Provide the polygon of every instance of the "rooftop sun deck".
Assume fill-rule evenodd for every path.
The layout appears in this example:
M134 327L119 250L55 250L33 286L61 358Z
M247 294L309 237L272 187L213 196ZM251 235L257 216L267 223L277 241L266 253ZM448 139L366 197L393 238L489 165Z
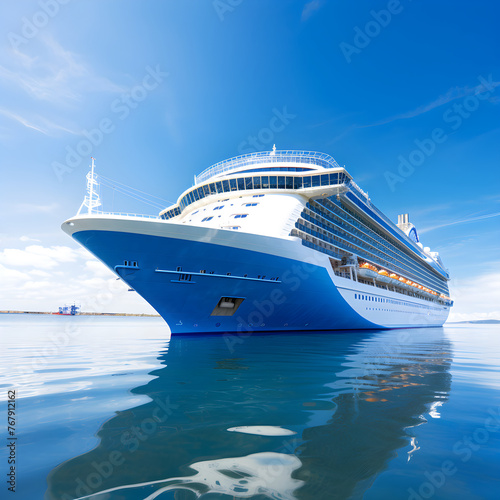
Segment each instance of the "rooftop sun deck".
M195 177L195 184L201 183L211 178L227 174L227 173L240 170L248 166L254 166L271 163L281 164L286 163L310 165L311 170L330 168L340 168L340 166L330 155L323 153L304 151L289 150L278 151L275 150L271 151L250 153L225 160L211 166Z

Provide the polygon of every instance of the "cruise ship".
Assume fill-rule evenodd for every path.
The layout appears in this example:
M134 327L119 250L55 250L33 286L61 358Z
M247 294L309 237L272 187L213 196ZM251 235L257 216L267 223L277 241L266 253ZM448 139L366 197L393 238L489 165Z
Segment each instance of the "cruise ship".
M449 276L438 254L420 243L417 231L406 214L400 215L396 225L375 207L368 196L354 181L349 173L328 154L304 151L278 151L274 146L272 151L249 153L217 163L196 176L193 186L180 195L176 204L165 208L156 217L102 212L97 190L98 179L94 171L94 159L87 180L87 194L77 215L64 222L61 228L92 253L156 309L168 324L173 334L235 333L243 337L251 332L394 328L440 326L445 322L453 305L448 288Z

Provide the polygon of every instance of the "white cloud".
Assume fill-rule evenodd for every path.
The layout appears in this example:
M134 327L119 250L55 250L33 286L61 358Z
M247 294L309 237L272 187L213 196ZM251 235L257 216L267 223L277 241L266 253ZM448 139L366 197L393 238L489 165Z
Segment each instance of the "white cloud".
M305 4L303 8L301 17L301 21L305 21L308 19L318 10L324 5L324 0L310 0Z
M464 280L453 280L450 284L450 290L451 296L454 302L448 321L462 321L486 319L496 319L500 320L500 271L493 270L487 273ZM498 269L499 266L492 266L493 269Z
M52 274L38 269L35 269L28 272L31 277L36 277L49 278L53 275Z
M87 260L85 263L85 270L93 275L104 278L108 278L114 275L109 268L108 268L101 262L96 259L91 260Z
M11 269L5 266L0 263L0 280L3 289L7 289L12 286L16 286L18 284L22 282L30 279L29 274L20 271L15 269Z
M41 269L49 269L57 267L60 263L67 262L74 262L77 257L76 252L69 247L61 246L44 247L40 245L31 245L23 249L6 249L0 252L0 263L7 266L22 267L31 267Z
M75 249L63 246L54 246L30 245L23 249L8 248L0 252L0 310L40 311L55 311L62 305L75 302L82 306L82 311L91 312L130 312L155 314L155 311L136 293L128 292L128 286L116 278L106 266L96 259L86 250L80 247Z
M24 235L19 238L21 242L40 242L40 240L33 238L32 238L28 236Z

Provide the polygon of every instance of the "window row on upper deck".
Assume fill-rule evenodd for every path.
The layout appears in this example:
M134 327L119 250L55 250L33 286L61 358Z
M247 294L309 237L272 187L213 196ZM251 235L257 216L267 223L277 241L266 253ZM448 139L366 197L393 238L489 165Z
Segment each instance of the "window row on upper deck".
M263 189L279 189L294 190L315 187L335 185L347 183L351 178L344 172L337 173L329 173L307 176L278 176L274 175L243 177L223 180L209 183L191 190L182 198L178 206L171 209L161 215L161 219L169 219L181 213L186 207L195 202L208 196L235 191L239 191Z

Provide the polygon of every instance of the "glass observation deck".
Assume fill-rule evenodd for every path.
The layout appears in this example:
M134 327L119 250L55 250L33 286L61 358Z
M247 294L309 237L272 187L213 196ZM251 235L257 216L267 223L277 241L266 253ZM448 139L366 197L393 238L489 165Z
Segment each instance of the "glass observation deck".
M276 192L283 190L291 191L298 190L316 189L322 187L346 185L351 181L350 175L342 169L338 172L327 171L323 169L313 171L314 175L307 172L286 173L286 175L271 175L276 172L263 172L270 175L239 176L241 172L237 172L238 177L227 179L216 180L196 185L182 195L177 204L161 212L160 218L167 220L180 214L185 208L199 200L212 195L217 195L237 191L272 190Z
M294 164L311 165L310 170L323 169L340 168L340 165L328 154L316 152L291 150L284 150L280 151L275 150L270 151L250 153L225 160L211 166L195 177L195 185L203 182L211 178L242 169L248 166L256 166L271 163L278 163L283 164L290 163ZM301 170L306 170L306 167Z

